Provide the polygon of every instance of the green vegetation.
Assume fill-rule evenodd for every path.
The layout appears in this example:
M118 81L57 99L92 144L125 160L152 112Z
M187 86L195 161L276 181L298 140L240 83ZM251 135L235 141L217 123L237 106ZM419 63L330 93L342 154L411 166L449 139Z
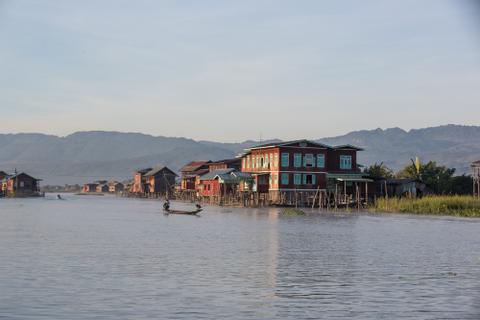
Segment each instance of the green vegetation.
M435 161L430 161L425 163L421 163L417 156L415 160L411 158L411 164L408 165L401 170L394 174L393 171L382 163L378 164L376 163L364 169L364 173L369 174L371 178L378 179L387 178L385 179L398 178L413 179L425 183L431 193L439 195L472 195L472 185L473 181L471 176L466 175L454 176L456 169L438 165Z
M371 209L376 212L399 213L421 214L436 215L446 215L466 217L480 217L480 199L476 199L470 196L430 196L416 199L402 198L392 198L388 199L384 198L378 199L376 204Z
M364 173L368 174L370 177L378 179L384 178L389 179L394 178L394 171L389 168L382 162L380 164L376 163L366 168L365 167Z
M300 209L296 208L287 208L282 211L283 216L284 215L295 216L299 215L303 215L306 213Z

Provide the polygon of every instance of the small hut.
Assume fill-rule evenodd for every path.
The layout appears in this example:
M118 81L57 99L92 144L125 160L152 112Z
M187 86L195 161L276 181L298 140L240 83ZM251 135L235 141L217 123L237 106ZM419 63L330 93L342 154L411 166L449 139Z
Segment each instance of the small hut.
M11 197L19 197L40 196L40 189L39 182L42 180L32 177L24 172L4 177L2 187L4 195Z

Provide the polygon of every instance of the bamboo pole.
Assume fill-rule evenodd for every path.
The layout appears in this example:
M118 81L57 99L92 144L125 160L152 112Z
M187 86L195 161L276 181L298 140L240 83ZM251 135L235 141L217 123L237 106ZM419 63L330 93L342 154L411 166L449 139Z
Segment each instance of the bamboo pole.
M365 182L365 203L367 207L368 205L369 198L368 191L368 182Z

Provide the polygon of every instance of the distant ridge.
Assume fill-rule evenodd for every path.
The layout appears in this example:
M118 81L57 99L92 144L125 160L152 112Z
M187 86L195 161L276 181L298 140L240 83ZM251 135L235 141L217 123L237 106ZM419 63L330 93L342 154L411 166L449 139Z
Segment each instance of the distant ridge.
M155 136L139 133L130 133L99 131L75 132L65 137L32 133L0 134L0 170L12 171L16 168L21 171L27 171L40 178L44 179L43 184L81 183L94 179L101 178L123 180L131 177L132 170L142 167L151 166L161 163L176 171L187 162L196 159L207 159L216 160L235 156L244 149L260 143L252 140L236 143L224 143L208 141L197 141L187 138ZM359 154L359 162L366 165L382 161L395 171L409 163L410 158L418 156L423 160L434 160L443 165L457 168L458 173L468 172L470 162L480 159L480 126L445 125L431 128L404 130L400 128L381 129L354 131L342 136L317 139L311 139L329 145L352 144L366 149ZM276 139L262 141L262 143L277 142L281 140Z

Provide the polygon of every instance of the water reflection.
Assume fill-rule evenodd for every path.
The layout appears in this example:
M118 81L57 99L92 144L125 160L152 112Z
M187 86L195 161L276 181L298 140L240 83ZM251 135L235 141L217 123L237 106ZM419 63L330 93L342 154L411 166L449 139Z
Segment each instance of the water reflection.
M480 246L479 221L466 219L396 216L340 215L310 213L305 216L289 217L280 215L277 209L245 209L206 207L202 218L175 215L163 216L160 202L124 199L67 197L67 201L35 200L0 200L0 318L13 319L134 319L162 318L166 319L215 318L244 319L291 319L324 318L385 319L400 318L421 319L446 318L479 319ZM173 203L176 208L187 209L189 204Z

